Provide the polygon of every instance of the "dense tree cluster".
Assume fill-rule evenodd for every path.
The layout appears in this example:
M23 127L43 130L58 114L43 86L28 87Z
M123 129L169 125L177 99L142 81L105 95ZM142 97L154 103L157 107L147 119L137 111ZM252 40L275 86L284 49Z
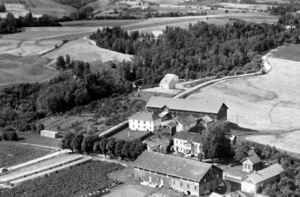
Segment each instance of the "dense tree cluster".
M132 90L132 86L131 82L125 80L117 74L112 71L105 70L100 73L92 73L88 63L71 61L67 59L61 62L67 62L60 75L46 83L40 84L21 84L3 88L0 95L0 127L11 126L15 127L19 131L25 131L32 130L34 131L38 129L35 124L36 120L39 120L47 115L61 113L72 110L74 108L78 109L90 103L100 106L101 99L108 98L114 95L126 94ZM96 112L95 109L87 107L86 110L90 109ZM78 111L74 110L74 114ZM112 107L112 110L117 109Z
M55 21L55 19L46 15L42 15L42 17L38 18L34 18L32 15L32 13L28 13L25 17L14 18L14 15L10 13L8 13L6 18L2 19L0 19L0 33L4 34L5 33L14 33L20 30L20 28L25 27L45 26L60 26L60 24Z
M2 129L1 133L0 140L2 139L8 141L16 141L18 140L18 136L16 131L14 131L16 130L10 127L5 127L7 128Z
M117 158L134 160L146 149L146 145L140 141L136 140L134 141L130 141L118 140L114 138L107 139L105 138L98 138L97 136L89 135L84 136L83 134L75 134L70 132L66 134L62 140L61 147L64 149L69 149L73 151L81 153L83 152L88 154L91 153L101 154L108 155L112 158Z
M214 75L220 76L240 74L258 71L261 68L260 55L271 49L281 45L286 42L299 43L298 30L287 31L282 25L256 24L235 23L221 26L201 22L194 25L190 25L188 29L176 27L167 27L162 34L155 40L152 35L139 34L137 31L129 33L117 27L100 30L91 35L91 39L95 40L98 46L125 53L134 54L135 57L131 66L126 65L121 65L131 73L131 78L127 79L132 81L141 80L143 84L157 84L166 73L174 73L180 76L180 78L192 79Z

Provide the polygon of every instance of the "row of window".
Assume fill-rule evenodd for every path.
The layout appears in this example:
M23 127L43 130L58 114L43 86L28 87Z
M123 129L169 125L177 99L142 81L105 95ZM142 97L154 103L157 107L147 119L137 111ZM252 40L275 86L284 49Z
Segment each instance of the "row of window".
M189 190L190 188L190 184L186 183L186 186ZM196 184L194 187L194 190L197 190L198 188ZM183 186L183 182L181 180L180 185L181 186ZM173 181L173 185L177 184L176 183L174 179Z

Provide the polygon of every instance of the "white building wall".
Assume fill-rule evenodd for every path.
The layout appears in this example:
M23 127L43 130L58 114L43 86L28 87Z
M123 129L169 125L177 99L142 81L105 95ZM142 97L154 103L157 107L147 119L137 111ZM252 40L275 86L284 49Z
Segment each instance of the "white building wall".
M149 131L154 132L160 124L160 120L158 119L153 121L149 121L137 120L129 119L129 127L131 130L138 131Z
M41 136L52 138L57 138L58 132L54 131L46 130L41 130L40 133Z
M197 143L193 142L193 144L195 147L195 148L192 153L192 147L190 143L188 143L188 141L176 138L174 140L174 147L177 152L180 152L185 154L189 152L190 152L195 155L197 155L201 152L200 143Z
M252 183L246 181L242 181L241 184L241 191L248 193L256 193L257 189L256 185Z

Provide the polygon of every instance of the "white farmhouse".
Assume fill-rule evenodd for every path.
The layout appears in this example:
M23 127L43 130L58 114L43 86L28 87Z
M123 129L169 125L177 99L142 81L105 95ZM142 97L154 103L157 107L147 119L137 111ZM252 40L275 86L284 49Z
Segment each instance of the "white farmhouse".
M166 89L175 89L176 84L179 82L179 77L177 75L173 74L166 74L164 78L161 81L159 86L161 87L159 88Z
M159 127L161 123L161 119L157 116L150 112L138 112L136 113L130 117L129 118L129 127L131 130L138 131L149 131L154 132Z
M58 138L59 136L59 132L55 131L47 130L41 130L40 133L41 136L51 138Z
M254 172L248 176L241 180L241 190L242 192L251 193L253 194L256 193L260 186L261 187L265 187L267 183L268 184L272 183L276 181L280 178L280 174L285 170L278 164L274 164L262 170Z
M197 156L201 153L202 153L201 139L201 135L197 133L187 132L179 132L174 135L174 149L177 153L178 152L185 154L190 154L196 156Z

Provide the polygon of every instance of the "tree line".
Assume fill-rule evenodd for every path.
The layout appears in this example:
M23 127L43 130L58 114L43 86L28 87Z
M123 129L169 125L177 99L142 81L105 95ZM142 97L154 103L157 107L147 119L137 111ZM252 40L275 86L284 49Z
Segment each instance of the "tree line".
M145 85L150 85L157 84L166 73L172 73L177 74L180 78L193 79L214 75L218 77L223 76L232 75L255 72L261 68L261 55L285 43L299 43L299 29L286 30L285 27L279 24L249 24L237 22L220 26L200 22L194 25L191 25L186 29L178 27L166 27L162 34L156 38L150 34L144 34L134 31L129 33L119 27L105 28L94 33L89 38L95 40L98 46L120 52L134 55L133 63L121 63L120 65L127 74L126 79L130 81L139 81Z
M98 136L92 135L75 134L71 132L67 132L64 136L62 140L61 147L63 149L68 149L80 153L85 153L89 154L91 153L108 155L112 158L118 158L125 159L134 160L146 149L146 145L139 140L129 141L120 140L113 138L108 139L106 138L99 138Z
M13 14L12 13L8 13L6 18L0 19L0 32L1 34L14 33L20 31L21 28L26 27L46 26L60 26L60 24L56 22L56 19L52 17L46 15L42 15L42 16L38 18L34 18L32 14L32 13L25 14L27 15L23 17L21 15L19 18L15 18Z

